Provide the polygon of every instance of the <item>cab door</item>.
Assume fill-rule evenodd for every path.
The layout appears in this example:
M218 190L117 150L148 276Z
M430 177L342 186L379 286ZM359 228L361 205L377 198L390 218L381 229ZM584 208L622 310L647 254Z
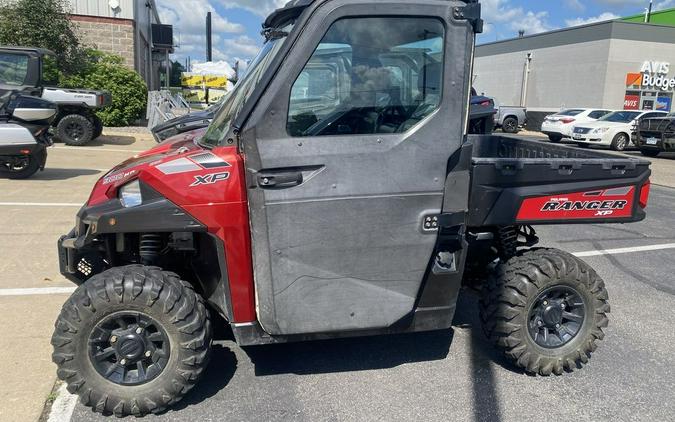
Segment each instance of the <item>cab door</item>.
M449 157L461 147L469 91L470 53L474 37L468 22L448 20L453 8L464 3L431 1L417 3L412 17L410 7L402 2L377 2L331 1L313 11L311 19L301 28L302 32L276 73L241 134L247 164L258 321L269 334L282 335L380 329L394 325L412 312L439 234L431 222L442 208ZM386 59L396 55L396 64Z

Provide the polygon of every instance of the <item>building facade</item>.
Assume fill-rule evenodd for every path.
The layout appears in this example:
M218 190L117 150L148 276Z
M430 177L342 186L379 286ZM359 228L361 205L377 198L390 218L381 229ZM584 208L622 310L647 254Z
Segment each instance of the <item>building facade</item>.
M530 112L548 113L571 107L593 107L615 109L656 109L669 111L673 108L673 95L675 88L675 26L619 20L598 23L480 45L476 49L474 75L474 85L478 91L494 97L503 104L526 106Z
M154 0L70 0L71 6L71 20L76 22L81 39L84 45L93 47L105 52L121 56L128 67L138 72L144 78L150 90L157 90L164 84L165 72L165 63L168 59L168 54L172 52L172 46L164 44L160 46L153 42L153 26L161 25L156 5Z

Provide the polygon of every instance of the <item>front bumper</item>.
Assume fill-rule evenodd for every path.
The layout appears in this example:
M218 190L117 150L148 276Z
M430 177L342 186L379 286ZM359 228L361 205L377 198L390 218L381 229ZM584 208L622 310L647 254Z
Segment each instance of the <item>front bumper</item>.
M116 264L115 259L115 252L126 252L125 248L116 242L123 239L126 234L189 232L206 232L207 228L190 215L145 184L141 183L143 203L137 207L125 208L117 198L94 206L85 206L77 214L76 227L58 240L58 251L60 270L65 277L77 284L82 284L90 277Z
M76 257L77 253L77 249L75 247L75 228L67 235L65 235L60 238L57 243L60 273L69 280L76 284L82 284L85 280L78 274Z
M572 142L582 143L595 144L599 145L608 144L608 142L605 142L604 138L602 134L595 134L591 133L587 134L578 134L574 133L571 137Z

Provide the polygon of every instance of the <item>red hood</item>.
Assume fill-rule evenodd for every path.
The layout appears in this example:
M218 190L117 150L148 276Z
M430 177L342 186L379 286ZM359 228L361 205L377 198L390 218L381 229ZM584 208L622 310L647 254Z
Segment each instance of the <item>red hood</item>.
M117 196L117 189L132 179L139 176L144 170L151 166L155 166L175 158L192 154L197 151L203 151L204 148L196 144L194 140L204 135L206 128L203 128L184 133L170 138L147 151L138 154L126 160L115 167L98 180L93 190L88 202L89 207L106 201Z

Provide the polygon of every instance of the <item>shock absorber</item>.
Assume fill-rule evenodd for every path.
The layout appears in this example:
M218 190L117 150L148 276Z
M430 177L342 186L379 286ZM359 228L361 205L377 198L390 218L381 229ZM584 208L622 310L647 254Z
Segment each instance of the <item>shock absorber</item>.
M142 265L155 265L162 249L162 237L158 234L147 233L140 236L139 249L139 253Z

